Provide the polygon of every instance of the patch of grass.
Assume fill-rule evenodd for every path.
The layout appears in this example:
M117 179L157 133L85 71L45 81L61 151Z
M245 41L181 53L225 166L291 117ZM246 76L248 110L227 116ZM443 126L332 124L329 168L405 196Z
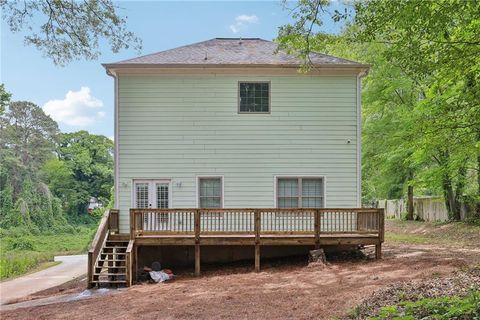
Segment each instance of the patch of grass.
M469 295L463 297L451 296L447 296L435 298L427 298L418 300L413 302L409 301L400 302L398 305L389 306L381 308L377 316L369 318L373 320L396 319L400 320L429 319L447 320L450 319L480 319L480 291L476 290L472 290Z
M424 222L414 221L388 220L386 222L387 227L385 235L386 241L417 244L434 244L443 245L462 246L477 247L480 242L480 227L463 222Z
M63 255L80 254L86 252L95 232L95 228L77 227L73 233L26 235L15 236L15 234L9 233L0 238L1 245L0 260L0 280L2 280L24 274L44 263L53 261L54 255Z
M410 234L394 233L386 232L385 237L386 241L393 242L413 243L418 244L426 244L430 242L430 238L427 237L422 235Z

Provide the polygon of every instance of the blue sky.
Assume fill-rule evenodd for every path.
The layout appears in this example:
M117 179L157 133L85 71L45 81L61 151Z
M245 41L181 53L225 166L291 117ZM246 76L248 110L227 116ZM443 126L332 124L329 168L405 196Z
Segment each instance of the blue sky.
M12 100L27 100L38 104L58 122L61 130L65 132L84 130L113 137L113 79L107 75L100 63L113 62L137 56L133 50L112 54L107 47L101 47L102 55L98 61L81 61L73 62L64 67L55 66L51 61L34 48L23 45L23 33L12 34L2 20L1 41L1 65L0 80L13 95ZM218 37L259 37L271 41L277 34L278 27L292 20L288 11L283 10L282 1L246 1L240 2L222 1L200 2L123 1L116 3L122 8L119 13L128 17L127 27L143 40L142 55ZM331 31L338 28L329 22L325 26L325 30ZM37 19L42 22L42 16Z

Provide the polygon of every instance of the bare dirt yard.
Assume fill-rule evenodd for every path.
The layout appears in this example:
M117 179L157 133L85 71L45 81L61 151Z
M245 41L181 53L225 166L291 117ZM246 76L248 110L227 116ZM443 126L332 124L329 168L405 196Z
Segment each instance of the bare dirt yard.
M386 221L387 231L382 260L373 260L373 248L366 248L363 253L372 258L362 259L333 259L325 269L307 267L307 258L262 263L263 270L259 273L253 273L251 263L206 270L201 278L195 278L188 274L183 274L173 281L161 284L147 284L137 285L117 294L85 300L0 312L1 319L92 319L96 318L117 319L329 319L344 318L359 304L367 300L377 292L393 285L421 285L421 281L430 281L452 277L452 273L470 266L480 265L480 228L461 224L434 224L414 222ZM66 291L73 292L85 284L79 281L77 286L68 287ZM54 289L43 294L50 295L62 292Z

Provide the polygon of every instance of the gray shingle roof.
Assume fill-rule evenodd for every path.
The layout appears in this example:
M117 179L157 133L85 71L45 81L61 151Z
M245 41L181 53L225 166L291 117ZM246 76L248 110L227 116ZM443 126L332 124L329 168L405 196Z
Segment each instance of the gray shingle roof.
M273 42L257 38L217 38L180 47L130 59L111 64L105 64L105 67L139 66L146 65L171 66L184 65L190 66L197 65L223 65L221 66L248 65L297 66L302 64L302 60L292 54L281 51L277 51L277 44ZM350 67L366 67L366 66L356 62L319 53L312 53L310 58L314 65L332 65Z

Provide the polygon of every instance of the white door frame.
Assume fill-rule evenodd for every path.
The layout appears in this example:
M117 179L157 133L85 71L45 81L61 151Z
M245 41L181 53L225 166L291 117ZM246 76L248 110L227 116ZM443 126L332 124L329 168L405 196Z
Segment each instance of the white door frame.
M131 208L136 208L137 199L136 198L136 183L148 183L149 185L148 196L149 208L157 208L156 185L159 183L168 184L168 208L172 208L172 180L170 179L132 179L132 187L131 204Z

